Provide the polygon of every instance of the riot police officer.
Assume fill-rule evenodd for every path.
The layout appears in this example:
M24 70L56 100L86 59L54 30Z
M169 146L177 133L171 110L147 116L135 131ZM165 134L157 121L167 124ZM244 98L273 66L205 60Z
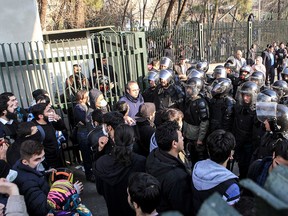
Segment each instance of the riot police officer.
M148 74L147 78L148 80L149 86L142 94L143 97L145 102L154 102L154 97L156 86L158 85L159 79L159 73L155 71L150 71Z
M219 129L223 129L226 131L231 131L232 129L233 122L234 118L234 108L236 101L231 97L232 83L230 79L226 78L217 78L212 84L212 90L211 92L213 97L210 101L209 105L210 115L210 132L214 132L212 131Z
M186 98L184 110L184 115L183 134L185 138L187 145L191 147L190 149L191 157L193 163L197 161L205 158L205 146L203 142L208 132L209 126L209 109L208 104L204 97L202 97L200 93L202 89L204 84L202 80L196 77L193 77L187 81L186 85Z
M256 71L252 73L250 77L250 81L255 82L258 86L260 91L265 90L263 89L267 89L267 87L265 87L265 82L266 78L263 72L257 71Z
M174 83L173 74L174 74L172 70L170 70L164 69L166 70L161 70L159 73L159 85L156 87L154 97L154 101L156 108L156 110L159 110L167 108L177 108L181 110L183 109L183 105L185 93L184 92L181 88L181 86L177 85Z
M258 92L258 87L256 83L248 81L243 84L239 90L239 97L236 103L235 108L235 116L232 131L235 137L236 143L235 152L234 157L238 163L239 168L240 178L244 178L246 177L254 149L255 143L256 138L257 140L257 128L261 126L257 120L255 108L256 104L256 100Z
M288 105L288 83L286 81L282 80L278 80L274 82L271 87L272 87L273 90L277 92L279 99L279 103L281 104Z

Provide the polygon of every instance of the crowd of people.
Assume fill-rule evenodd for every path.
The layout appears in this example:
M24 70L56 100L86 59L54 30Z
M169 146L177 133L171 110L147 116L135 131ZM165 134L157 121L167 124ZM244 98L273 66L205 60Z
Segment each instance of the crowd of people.
M288 106L288 69L285 64L288 55L281 42L277 51L274 45L268 45L261 57L256 55L247 63L238 49L233 56L229 57L224 65L217 65L212 74L208 74L209 62L200 61L193 65L187 62L185 56L179 56L176 64L167 56L153 60L146 79L149 85L141 94L138 82L131 80L126 84L124 95L113 106L104 99L105 89L93 88L97 78L90 80L93 87L89 89L89 80L82 74L80 65L73 65L73 73L66 81L67 93L75 105L69 115L73 114L73 132L70 136L74 144L78 142L87 181L95 182L98 193L104 197L109 215L158 215L168 211L177 211L184 215L196 215L204 201L215 192L219 192L224 200L241 212L240 203L245 201L244 196L252 196L239 186L239 179L248 178L263 186L270 171L278 165L288 165ZM49 177L65 166L62 146L63 140L70 139L66 135L67 128L63 120L53 108L48 92L43 89L33 91L33 104L27 109L20 108L15 94L6 91L0 95L0 163L1 167L0 186L0 203L7 216L12 211L19 212L23 215L92 215L90 211L82 204L79 195L83 189L82 182L72 182L70 174L49 182ZM17 204L17 208L11 208L12 202ZM236 163L240 173L235 173ZM275 72L279 73L274 83ZM107 77L116 76L114 72Z

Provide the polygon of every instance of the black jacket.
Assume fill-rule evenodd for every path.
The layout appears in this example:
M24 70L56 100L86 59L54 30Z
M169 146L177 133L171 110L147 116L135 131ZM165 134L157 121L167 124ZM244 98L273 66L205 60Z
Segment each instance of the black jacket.
M131 173L136 172L145 172L145 165L146 159L142 156L132 153L132 162L130 166L125 166L115 161L115 158L111 155L105 155L98 159L96 163L96 171L95 169L96 177L96 184L97 190L99 194L104 196L108 210L109 216L117 216L121 215L130 216L135 215L135 212L132 210L127 201L127 193L128 179Z
M134 146L134 152L135 152L146 157L149 155L150 151L149 152L150 146L150 141L151 137L155 132L155 128L152 127L147 119L141 118L136 118L136 125L133 127L135 132L136 138L136 142Z
M46 216L49 210L47 206L47 196L50 189L45 177L43 174L30 167L26 165L22 164L20 160L18 160L13 167L13 169L17 171L18 175L14 182L15 183L16 183L19 189L21 195L24 195L25 201L27 208L27 210L30 216Z
M162 191L161 196L161 201L159 206L156 210L160 213L173 210L176 210L180 212L185 216L192 215L193 210L192 207L192 185L191 176L189 168L182 163L180 159L176 158L169 154L163 151L156 147L149 155L147 159L146 166L146 171L158 179L161 185L161 189Z
M36 125L40 125L43 129L45 133L45 138L43 142L45 154L45 163L46 161L48 167L56 168L63 167L63 162L61 157L62 157L61 153L56 136L56 130L57 130L61 131L66 129L64 122L61 120L52 123L48 122L48 123L44 125L40 124L34 119L32 120Z

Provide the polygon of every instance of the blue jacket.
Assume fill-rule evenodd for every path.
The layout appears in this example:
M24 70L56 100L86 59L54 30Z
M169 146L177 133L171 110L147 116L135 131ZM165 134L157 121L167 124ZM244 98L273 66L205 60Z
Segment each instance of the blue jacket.
M43 174L30 167L26 165L22 164L21 160L18 160L12 168L17 171L18 175L14 182L18 187L21 195L24 195L25 201L27 208L27 210L30 216L46 216L49 211L47 204L47 196L50 189L45 177Z

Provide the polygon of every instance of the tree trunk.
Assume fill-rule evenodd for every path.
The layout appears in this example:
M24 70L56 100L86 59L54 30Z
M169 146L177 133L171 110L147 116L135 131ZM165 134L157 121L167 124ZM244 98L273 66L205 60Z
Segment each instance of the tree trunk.
M143 8L143 23L142 25L145 29L145 12L147 4L147 0L142 0L144 1Z
M174 4L176 0L170 0L169 6L168 7L164 18L162 27L165 28L167 27L169 19L171 15L172 10L174 6Z
M129 3L130 3L130 0L127 0L124 10L121 24L122 31L124 28L124 24L127 11ZM130 22L131 24L131 19ZM132 17L131 18L132 20Z
M184 12L185 6L186 8L187 0L183 0L183 2L181 8L177 17L176 24L176 28L178 26L182 16Z
M38 7L40 19L41 27L43 31L45 28L46 14L47 10L48 0L38 0Z
M277 13L277 20L280 20L281 18L281 0L278 0L278 4Z
M215 6L213 15L212 24L213 28L215 28L216 24L216 20L218 19L219 7L219 0L215 0Z
M151 30L151 26L155 16L156 12L158 9L159 3L160 5L161 0L158 0L158 1L153 12L152 16L150 21L148 30L150 31Z
M75 5L75 12L74 16L75 22L75 27L78 28L84 28L85 26L85 8L84 10L85 6L83 0L76 0Z

